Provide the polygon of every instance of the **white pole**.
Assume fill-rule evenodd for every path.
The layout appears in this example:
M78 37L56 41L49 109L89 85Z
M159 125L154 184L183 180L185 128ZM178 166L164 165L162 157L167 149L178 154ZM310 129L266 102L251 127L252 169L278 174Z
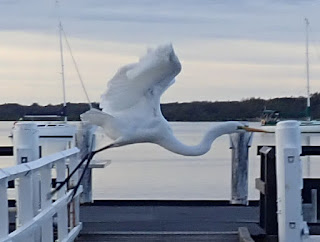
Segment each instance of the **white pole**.
M63 47L62 42L62 30L63 32L61 21L59 21L59 37L60 51L61 69L62 84L63 90L63 109L65 117L64 116L64 121L67 121L67 117L65 111L66 113L66 97L65 84L64 67Z
M301 241L305 226L302 215L302 207L301 190L303 186L302 173L302 167L300 158L301 150L301 137L299 125L298 121L284 121L278 123L276 127L276 162L277 184L277 195L278 217L279 239L280 242L297 242Z
M17 195L17 221L16 223L17 227L21 226L25 224L33 218L33 216L37 214L40 205L39 182L39 177L38 173L34 174L31 172L20 178L16 181L17 189L16 187ZM13 132L14 154L17 164L26 163L35 160L39 158L39 137L37 125L34 123L17 123L14 128Z
M309 38L309 22L307 18L305 18L306 28L306 66L307 84L307 111L306 109L307 120L310 121L311 119L310 102L310 86L309 81L310 83L309 72Z

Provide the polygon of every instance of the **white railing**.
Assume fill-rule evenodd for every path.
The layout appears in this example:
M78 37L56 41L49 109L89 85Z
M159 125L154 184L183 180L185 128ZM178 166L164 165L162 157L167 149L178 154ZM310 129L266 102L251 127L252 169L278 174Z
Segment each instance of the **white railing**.
M55 169L57 181L63 181L67 175L67 170L72 171L77 165L79 161L77 155L80 149L76 148L68 149L39 159L31 162L21 164L8 168L0 169L0 241L37 241L50 242L56 239L59 241L73 241L80 232L82 225L79 221L79 196L82 190L81 186L77 193L71 201L72 190L67 190L66 185L58 192L55 201L48 195L52 189L52 174ZM8 197L8 182L15 180L17 195L16 203L17 211L16 229L9 234ZM75 185L78 180L78 176L76 172L70 181L71 186ZM56 238L54 238L54 234L55 222L57 226ZM37 186L34 185L35 181L39 181Z

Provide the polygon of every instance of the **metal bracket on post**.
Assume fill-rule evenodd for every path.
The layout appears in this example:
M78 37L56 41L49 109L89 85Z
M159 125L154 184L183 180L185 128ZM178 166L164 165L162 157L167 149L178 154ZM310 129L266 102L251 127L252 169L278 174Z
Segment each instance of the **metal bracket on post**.
M17 157L16 159L18 164L21 164L26 163L30 161L30 149L21 148L17 148Z

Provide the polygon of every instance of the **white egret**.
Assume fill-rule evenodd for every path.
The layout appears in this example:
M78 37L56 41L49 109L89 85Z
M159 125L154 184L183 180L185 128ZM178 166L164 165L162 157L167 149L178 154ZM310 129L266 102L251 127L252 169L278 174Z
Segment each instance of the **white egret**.
M181 65L170 43L149 51L145 56L140 59L138 63L130 64L120 68L113 78L109 81L107 89L102 95L100 105L101 111L97 109L91 109L81 115L81 120L102 127L107 135L114 141L110 144L86 155L74 170L70 174L50 195L54 194L57 191L63 186L83 163L87 160L84 170L74 190L75 195L85 171L88 167L90 161L95 154L109 148L122 146L137 143L152 143L157 144L170 151L179 154L187 156L197 156L205 154L209 151L214 140L221 135L237 132L251 131L256 132L264 132L264 131L247 127L237 121L226 122L213 126L205 135L199 145L193 146L188 146L182 143L175 137L169 124L162 114L160 107L160 98L166 89L174 83L175 77L181 70Z
M101 126L109 137L114 140L107 148L122 146L135 143L154 143L159 145L168 150L178 154L189 156L197 156L202 155L209 151L214 140L221 135L236 132L241 132L241 130L254 131L258 130L246 127L238 121L227 122L215 125L207 132L199 145L193 146L188 146L182 143L175 137L169 124L162 114L160 108L160 97L168 87L174 83L175 77L181 70L181 65L178 58L175 53L171 44L168 44L149 51L138 63L127 65L119 69L113 78L109 81L107 90L102 94L101 98L100 107L102 111L96 109L92 109L82 114L81 119L97 126Z

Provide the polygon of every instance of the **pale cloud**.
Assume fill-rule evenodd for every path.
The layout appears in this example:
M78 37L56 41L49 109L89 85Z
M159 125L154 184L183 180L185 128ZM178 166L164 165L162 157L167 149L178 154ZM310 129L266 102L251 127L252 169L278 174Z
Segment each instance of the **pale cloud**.
M64 1L60 0L60 15L89 93L92 100L97 101L107 82L120 66L137 61L139 57L144 54L147 48L165 43L172 42L183 66L182 72L177 78L176 84L169 88L163 97L162 102L205 100L238 100L251 97L299 96L305 94L305 80L304 17L308 17L312 26L310 51L311 73L311 88L313 92L320 90L320 82L319 59L313 47L313 43L320 39L319 1L306 1L202 0L155 1L151 0L72 0ZM8 1L0 0L0 82L2 87L0 91L0 103L11 102L27 103L38 102L44 104L61 102L60 61L57 26L58 12L55 6L55 1L25 0ZM65 60L68 101L81 102L85 99L68 53L65 46Z

